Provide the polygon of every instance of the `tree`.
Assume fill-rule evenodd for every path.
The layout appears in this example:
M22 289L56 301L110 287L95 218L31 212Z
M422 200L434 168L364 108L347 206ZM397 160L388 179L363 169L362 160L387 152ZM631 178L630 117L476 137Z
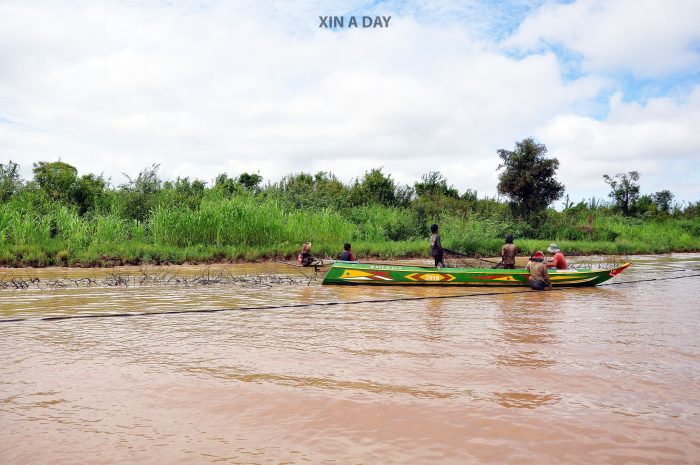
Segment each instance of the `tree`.
M128 182L121 186L123 189L145 195L156 193L162 189L162 182L158 176L159 164L153 164L150 168L146 168L139 173L136 179L133 179L125 173L122 174L127 178Z
M629 216L633 213L636 203L639 199L640 187L638 183L640 174L636 171L631 171L627 173L619 173L612 177L605 175L603 176L606 183L610 186L611 190L609 197L613 199L615 205L625 216Z
M345 185L331 172L320 171L315 174L303 173L287 175L279 182L267 189L268 194L278 195L283 202L289 202L296 208L328 208L341 209L348 205L349 188Z
M564 192L564 186L555 179L556 172L559 166L559 161L555 158L549 159L545 157L547 150L544 144L536 144L532 137L516 143L515 151L498 150L498 154L502 161L497 170L505 169L498 175L499 180L497 188L499 194L503 195L510 199L511 208L515 216L528 220L533 220L541 216L552 202L561 198Z
M645 194L647 195L641 195L636 201L634 207L634 213L638 215L648 216L657 214L658 210L657 206L654 201L651 195Z
M674 196L669 190L664 190L657 192L652 196L653 200L656 205L658 211L664 213L670 213L672 203Z
M75 180L70 190L70 198L72 202L76 204L80 215L84 215L89 210L95 207L98 200L104 192L106 184L102 176L96 176L93 174L87 174Z
M77 206L79 214L83 215L89 210L95 207L98 201L105 191L106 183L103 177L89 174L78 177L76 168L69 164L57 160L57 162L38 162L33 165L34 179L41 189L49 199Z
M11 160L6 164L0 164L0 202L5 202L22 187L22 180L19 173L19 166Z
M158 197L162 189L162 181L158 176L159 164L153 164L150 168L146 168L139 173L135 180L125 174L124 175L128 180L128 182L120 186L125 195L125 210L123 214L128 217L141 221L145 221L149 217L150 213L157 205L158 201Z
M390 175L384 175L381 168L376 168L365 173L361 181L356 181L351 190L351 202L355 205L359 205L377 203L388 206L393 206L397 204L396 195L396 186Z
M229 197L241 191L242 187L235 178L230 178L226 173L221 173L216 177L215 181L214 188L223 192Z
M396 186L396 193L395 197L397 206L404 207L410 206L409 205L415 196L415 192L414 188L408 185Z
M246 190L253 191L257 191L260 183L261 183L263 178L258 174L251 174L244 172L238 177L238 181Z
M33 171L35 180L50 199L67 201L70 200L71 188L77 180L77 169L71 165L60 161L54 162L39 162L33 164Z
M474 189L474 190L470 189L466 189L464 193L462 194L461 199L462 199L467 202L472 204L476 204L478 201L478 191Z
M349 188L342 183L333 173L329 172L319 171L313 177L313 183L314 189L312 197L318 207L323 208L329 207L340 208L347 204Z
M190 209L195 209L200 205L206 189L206 183L198 179L190 181L190 177L177 177L175 181L167 181L163 182L158 201L159 205L167 208L184 206Z
M447 185L447 179L439 172L433 171L421 176L421 182L416 182L414 185L416 195L419 197L427 195L438 195L455 198L460 197L456 188Z

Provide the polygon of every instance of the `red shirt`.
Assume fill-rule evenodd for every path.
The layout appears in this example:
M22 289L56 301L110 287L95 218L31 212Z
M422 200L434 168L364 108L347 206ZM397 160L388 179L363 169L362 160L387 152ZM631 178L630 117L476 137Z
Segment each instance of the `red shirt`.
M553 261L547 264L547 267L550 268L563 269L567 269L567 265L566 260L562 252L556 252L553 258Z

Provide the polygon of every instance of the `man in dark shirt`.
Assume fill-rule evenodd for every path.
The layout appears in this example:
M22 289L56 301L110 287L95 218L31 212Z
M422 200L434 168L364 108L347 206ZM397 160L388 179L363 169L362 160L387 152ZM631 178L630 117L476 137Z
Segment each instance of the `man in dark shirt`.
M356 259L354 254L351 250L351 244L349 243L345 243L344 246L344 250L340 255L339 260L344 261L355 261Z
M444 249L443 249L438 231L438 225L434 223L431 227L431 255L435 261L435 267L440 268L446 266L443 259L444 253Z
M518 251L517 247L513 243L513 235L509 234L505 239L505 243L501 250L501 254L502 259L500 267L504 269L515 269L515 258L517 255Z

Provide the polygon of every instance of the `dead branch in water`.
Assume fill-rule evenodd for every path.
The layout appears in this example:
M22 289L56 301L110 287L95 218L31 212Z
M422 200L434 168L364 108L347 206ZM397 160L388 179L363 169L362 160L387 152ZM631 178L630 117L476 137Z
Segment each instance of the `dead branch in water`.
M208 267L198 274L189 276L181 276L177 272L161 271L153 273L146 267L141 267L136 274L132 273L118 272L110 273L100 278L96 277L74 278L58 278L22 277L12 276L8 278L0 277L0 290L41 289L49 290L71 288L111 287L121 288L159 286L186 287L233 286L238 286L250 288L270 288L276 286L283 286L308 285L312 282L317 280L317 276L313 276L302 273L302 277L283 274L234 274L229 270L221 269L214 272Z

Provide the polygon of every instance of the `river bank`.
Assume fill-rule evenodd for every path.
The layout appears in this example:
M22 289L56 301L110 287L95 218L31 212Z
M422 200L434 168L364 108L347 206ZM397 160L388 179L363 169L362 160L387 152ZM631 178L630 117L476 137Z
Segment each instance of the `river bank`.
M183 247L160 245L135 241L101 244L92 243L86 248L78 250L65 241L49 240L38 245L0 246L0 266L15 268L30 267L39 268L52 266L67 267L112 267L130 265L178 265L252 263L271 261L293 261L299 252L297 244L284 243L267 246L216 246L196 245ZM586 255L641 255L696 252L700 251L700 239L675 238L667 237L653 242L637 240L597 241L558 241L557 243L567 256ZM353 242L353 250L360 260L429 259L427 240L414 240L413 241ZM442 243L446 248L476 258L498 257L503 241L499 239L473 239L469 240L447 240ZM323 259L335 259L342 250L342 242L334 244L324 243L314 243L312 252L315 257ZM546 250L550 241L523 239L515 241L522 256L527 257L537 250ZM448 254L448 258L463 258Z

